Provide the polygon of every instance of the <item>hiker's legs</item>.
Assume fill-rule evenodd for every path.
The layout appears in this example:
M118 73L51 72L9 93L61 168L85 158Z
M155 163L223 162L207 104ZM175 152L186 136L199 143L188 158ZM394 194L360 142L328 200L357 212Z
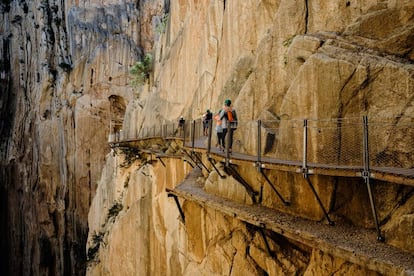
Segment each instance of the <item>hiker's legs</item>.
M221 141L222 132L217 132L217 144L220 148L222 146Z
M230 127L229 132L230 137L229 142L229 149L232 150L233 138L234 129L231 129Z
M225 140L226 142L225 138L226 140L227 129L225 128L223 128L222 137L222 144L224 149L225 147Z
M217 133L218 141L218 142L220 149L224 149L224 145L225 145L224 141L223 132L219 132Z

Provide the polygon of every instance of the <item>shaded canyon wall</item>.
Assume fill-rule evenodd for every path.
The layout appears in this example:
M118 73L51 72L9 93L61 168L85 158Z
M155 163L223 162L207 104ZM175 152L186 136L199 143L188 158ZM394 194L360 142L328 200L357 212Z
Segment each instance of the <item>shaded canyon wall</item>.
M107 144L110 116L110 96L121 96L127 103L134 93L129 85L129 68L153 43L153 17L158 13L164 12L164 1L139 2L135 1L0 1L0 47L1 51L0 64L1 163L2 219L2 275L81 275L85 273L86 252L85 247L88 232L87 215L97 187L106 155L110 151Z

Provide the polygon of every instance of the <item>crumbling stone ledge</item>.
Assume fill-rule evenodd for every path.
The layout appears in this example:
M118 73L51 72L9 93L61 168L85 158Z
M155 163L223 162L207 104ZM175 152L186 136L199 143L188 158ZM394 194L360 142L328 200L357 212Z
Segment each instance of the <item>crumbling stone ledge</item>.
M202 176L200 168L194 168L190 174L173 190L167 189L168 194L173 194L183 199L195 202L204 207L210 208L253 225L273 231L289 239L296 241L313 248L317 248L328 254L338 257L350 262L386 275L414 275L414 256L410 253L402 251L387 244L376 241L376 235L375 231L356 227L342 222L336 223L336 226L330 226L326 224L297 217L283 213L273 209L258 205L245 205L222 198L208 193L204 191L203 186L197 179Z

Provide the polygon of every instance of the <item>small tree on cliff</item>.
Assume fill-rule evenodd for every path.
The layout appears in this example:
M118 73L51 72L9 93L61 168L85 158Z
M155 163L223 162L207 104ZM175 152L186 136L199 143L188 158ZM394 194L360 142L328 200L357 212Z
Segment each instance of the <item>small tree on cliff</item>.
M137 61L132 67L130 71L130 72L133 77L132 82L131 81L132 86L137 87L144 84L149 78L151 71L152 73L153 67L153 57L151 54L147 53L142 60Z

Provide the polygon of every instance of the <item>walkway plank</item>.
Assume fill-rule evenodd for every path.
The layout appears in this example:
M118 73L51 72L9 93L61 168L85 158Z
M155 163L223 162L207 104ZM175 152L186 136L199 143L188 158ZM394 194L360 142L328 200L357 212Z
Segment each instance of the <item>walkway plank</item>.
M414 187L414 168L371 167L370 172L370 178L382 181L410 186ZM309 174L343 177L362 177L363 166L349 166L329 164L309 163L307 165ZM262 168L297 173L302 173L302 161L289 160L285 160L274 158L267 156L263 156L260 163ZM207 150L206 136L194 142L194 149L188 141L184 144L183 148L189 151L200 152L198 153L207 154L214 159L221 162L226 162L226 157L225 153L213 147L209 153ZM110 147L118 147L127 146L139 148L140 151L150 153L151 150L143 149L139 141L149 141L152 139L161 143L166 140L160 137L146 137L148 138L126 140L124 141L110 143ZM258 161L256 156L249 155L237 152L233 152L230 156L229 163L239 165L256 166ZM182 143L182 139L176 138ZM156 154L162 155L161 151Z
M373 179L410 186L414 186L414 168L410 169L396 168L388 168L372 167L370 177ZM348 166L328 164L309 163L307 164L310 175L311 174L344 177L361 177L363 169L363 166ZM265 156L261 158L261 164L262 168L276 170L300 173L302 173L302 161L284 160ZM246 165L255 166L258 157L237 152L233 152L230 157L229 163L239 165ZM187 150L203 153L207 153L205 138L195 141L194 148L184 145ZM212 148L210 154L211 157L220 162L225 162L225 153L220 151L215 148Z

